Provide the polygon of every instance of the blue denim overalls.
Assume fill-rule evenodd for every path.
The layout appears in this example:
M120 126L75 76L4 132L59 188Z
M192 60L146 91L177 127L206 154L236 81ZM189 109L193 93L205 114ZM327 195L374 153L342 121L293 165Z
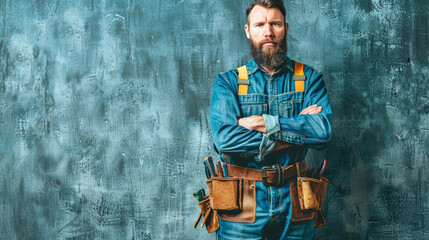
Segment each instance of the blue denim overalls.
M331 110L322 74L308 66L304 66L304 74L306 78L304 91L296 91L293 78L295 62L287 58L284 64L271 76L251 59L246 65L250 83L246 94L238 94L238 71L235 69L218 75L213 88L210 116L213 136L215 145L222 154L220 160L226 162L225 155L227 156L230 164L259 169L263 167L278 164L285 166L304 159L308 148L322 148L328 144L331 137ZM220 228L217 232L217 237L222 240L227 239L314 239L313 220L297 222L291 222L291 203L288 182L280 187L265 186L262 182L256 182L256 197L257 201L255 221L250 223L231 222L220 220ZM237 118L247 117L254 115L263 115L268 133L264 134L256 131L251 131L237 124ZM311 115L298 115L302 110L314 104L324 107L321 113ZM282 141L294 144L292 148L270 153L277 141Z

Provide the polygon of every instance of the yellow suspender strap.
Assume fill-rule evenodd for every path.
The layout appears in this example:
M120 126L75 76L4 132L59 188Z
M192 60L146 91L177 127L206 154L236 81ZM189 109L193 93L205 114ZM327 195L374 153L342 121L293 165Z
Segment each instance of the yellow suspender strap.
M246 65L245 65L238 68L237 67L238 73L238 94L241 95L246 95L248 91L248 85L250 85L250 83L248 79L248 74Z
M293 79L295 83L295 91L304 91L305 89L305 80L306 78L303 70L304 66L302 63L296 62L295 61L294 74Z

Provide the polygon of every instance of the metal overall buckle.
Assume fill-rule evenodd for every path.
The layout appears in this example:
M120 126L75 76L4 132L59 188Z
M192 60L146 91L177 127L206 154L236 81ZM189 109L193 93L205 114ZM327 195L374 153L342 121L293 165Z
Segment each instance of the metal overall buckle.
M265 186L279 186L283 185L284 181L284 175L283 170L281 165L277 164L276 164L271 167L266 166L262 168L262 181ZM268 183L267 180L269 178L267 175L267 171L275 171L276 173L277 179L276 181L272 183Z

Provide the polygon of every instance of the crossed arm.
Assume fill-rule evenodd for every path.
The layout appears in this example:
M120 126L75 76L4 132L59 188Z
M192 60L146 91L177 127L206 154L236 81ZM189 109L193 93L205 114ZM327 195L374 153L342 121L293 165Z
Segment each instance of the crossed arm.
M330 139L331 129L330 125L331 111L321 73L313 73L304 93L302 105L304 108L300 114L292 117L284 117L266 114L262 116L253 116L242 118L240 106L237 96L236 84L231 84L224 74L219 74L216 79L213 90L210 114L210 119L213 135L214 142L219 151L226 154L245 153L256 154L261 158L273 151L277 151L297 144L309 148L320 148L326 146Z
M254 115L249 117L239 118L238 121L238 125L250 130L257 131L263 133L268 133L267 128L266 130L265 122L263 117L259 115ZM310 115L319 113L322 111L322 107L315 104L308 107L302 110L299 115L303 115L306 114ZM272 152L275 151L281 150L289 147L293 145L292 144L280 141L277 141L275 146L272 150Z

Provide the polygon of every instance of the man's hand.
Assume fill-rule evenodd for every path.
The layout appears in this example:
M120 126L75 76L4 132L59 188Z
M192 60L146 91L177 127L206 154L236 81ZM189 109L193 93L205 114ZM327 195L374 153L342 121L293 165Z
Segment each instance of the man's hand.
M312 105L302 110L300 114L299 115L307 114L311 115L309 114L316 114L321 112L322 108L321 106L318 106L315 104L316 105Z
M268 133L265 125L264 118L261 116L257 115L253 115L253 116L241 118L238 119L238 124L243 127L250 130L258 131L264 133Z

